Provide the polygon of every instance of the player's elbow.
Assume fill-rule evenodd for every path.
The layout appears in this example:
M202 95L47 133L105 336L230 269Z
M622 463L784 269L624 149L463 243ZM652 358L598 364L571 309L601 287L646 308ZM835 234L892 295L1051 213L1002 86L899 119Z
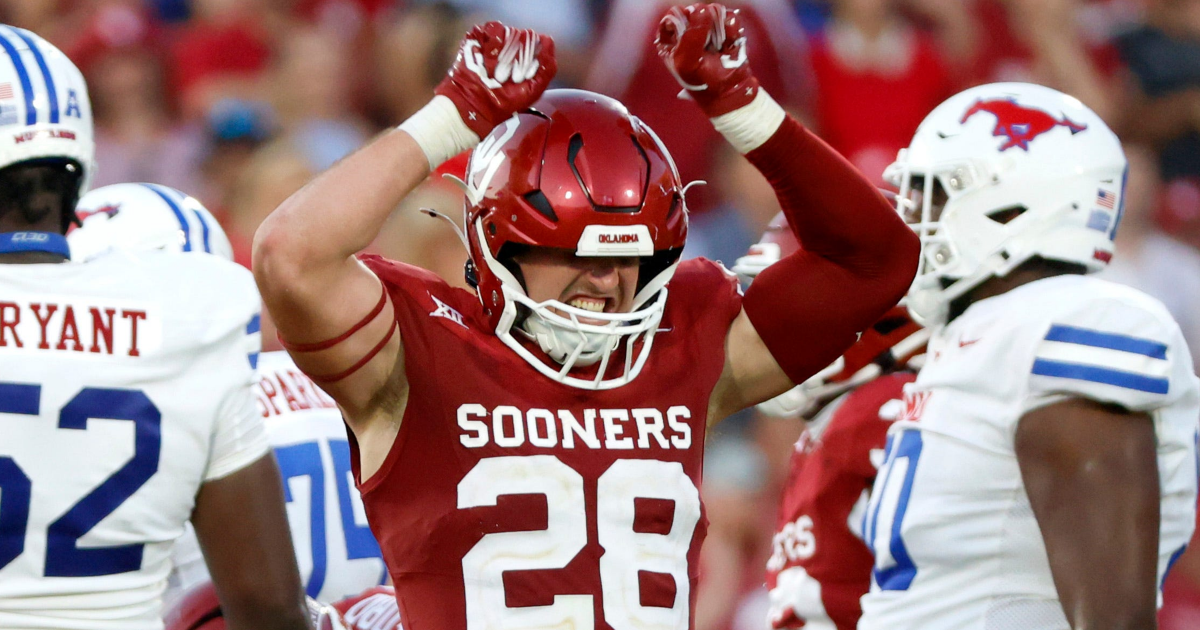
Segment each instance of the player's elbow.
M921 250L920 241L916 234L897 219L896 224L899 229L891 230L889 234L870 248L869 260L862 258L854 264L845 266L857 282L861 284L861 294L865 300L864 305L868 303L881 314L898 303L908 291L916 274Z
M306 259L305 253L292 236L288 234L286 227L272 217L268 217L255 233L252 249L252 270L260 290L265 295L293 290L304 274L303 266Z

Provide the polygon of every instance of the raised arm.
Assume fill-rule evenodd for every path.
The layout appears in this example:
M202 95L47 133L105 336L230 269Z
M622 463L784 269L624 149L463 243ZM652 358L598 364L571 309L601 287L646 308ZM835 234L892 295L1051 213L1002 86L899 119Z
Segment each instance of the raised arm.
M265 220L254 237L253 268L263 299L296 363L321 383L352 418L368 410L384 385L403 379L403 370L396 370L401 344L390 302L379 279L355 258L376 236L390 213L439 163L477 144L495 125L536 101L555 72L552 40L533 31L512 29L494 21L470 30L454 64L429 104L397 128L330 168L292 196Z
M802 249L764 270L746 293L742 312L733 323L727 341L726 373L714 396L713 422L727 413L778 395L828 365L856 340L856 334L870 326L903 296L916 272L919 241L875 187L841 156L790 116L759 86L746 61L746 40L738 14L716 4L700 4L674 10L663 19L657 41L659 53L685 90L732 145L749 159L771 183Z

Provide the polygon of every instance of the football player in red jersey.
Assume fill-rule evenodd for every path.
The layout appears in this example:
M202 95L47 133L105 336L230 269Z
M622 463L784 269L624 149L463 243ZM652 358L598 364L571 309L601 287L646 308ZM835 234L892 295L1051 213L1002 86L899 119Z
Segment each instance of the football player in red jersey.
M317 177L272 214L257 233L253 265L263 296L294 359L340 403L353 439L352 462L370 521L387 561L405 628L442 630L548 628L690 628L698 552L705 530L698 490L706 426L730 413L786 391L835 359L906 292L916 267L918 243L871 184L760 90L745 61L745 40L737 13L712 4L672 10L659 28L658 51L687 93L721 131L771 182L804 249L765 270L743 298L732 275L708 260L678 261L686 234L685 191L667 151L648 128L612 99L583 91L543 91L554 73L553 45L547 36L490 23L469 31L458 58L431 103L399 127ZM474 146L465 184L470 293L409 265L355 254L368 245L397 203L443 160Z
M904 307L896 307L863 333L858 341L833 363L788 392L758 405L760 411L772 416L808 418L808 426L794 447L766 574L770 605L767 622L775 629L854 630L862 613L859 600L869 589L874 558L859 532L861 520L886 442L886 432L902 411L903 386L916 378L908 363L923 356L929 333L910 319ZM759 243L733 267L738 274L755 279L765 268L800 249L782 213L773 221Z

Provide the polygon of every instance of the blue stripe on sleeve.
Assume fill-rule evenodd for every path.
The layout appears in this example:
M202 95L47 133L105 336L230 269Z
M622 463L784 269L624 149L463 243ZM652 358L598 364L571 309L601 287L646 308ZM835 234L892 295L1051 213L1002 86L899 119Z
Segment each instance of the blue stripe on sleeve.
M257 333L261 331L261 314L256 314L250 320L246 327L246 335Z
M42 73L47 92L50 111L50 118L49 122L55 124L59 123L59 106L56 89L52 74L40 50L37 46L34 40L23 31L18 29L12 29L29 47Z
M177 202L163 190L161 186L150 184L142 184L165 201L175 215L179 223L184 235L184 239L183 252L191 252L190 228L186 218Z
M1152 358L1166 360L1167 345L1156 341L1124 335L1100 332L1093 330L1062 325L1053 325L1045 337L1046 341L1055 341L1115 350L1147 356Z
M1107 368L1041 359L1036 359L1033 365L1032 374L1088 381L1157 394L1167 394L1169 390L1169 381L1165 378L1156 378Z
M12 62L21 85L26 107L26 125L37 124L37 111L34 100L35 96L28 72L19 52L6 37L0 36L0 45L7 54Z
M257 365L259 357L259 352L254 352L256 353L251 353L247 355L248 361L252 369L257 369Z

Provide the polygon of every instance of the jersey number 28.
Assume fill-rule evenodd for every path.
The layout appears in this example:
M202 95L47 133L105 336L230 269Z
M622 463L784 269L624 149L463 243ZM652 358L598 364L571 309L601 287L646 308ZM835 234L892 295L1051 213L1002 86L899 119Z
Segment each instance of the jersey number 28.
M589 517L597 519L597 541L604 550L599 562L605 621L616 630L664 630L688 627L689 583L687 555L700 514L699 492L679 463L650 460L617 460L598 478L596 515L587 514L583 476L553 455L495 457L481 460L458 484L458 505L460 509L495 505L499 496L521 494L544 494L549 509L546 529L486 534L462 559L465 587L468 630L514 630L526 628L594 628L592 594L556 595L551 606L507 607L503 585L503 572L563 568L587 545ZM666 534L637 532L634 528L635 499L670 500L674 505L671 527ZM671 575L677 593L672 608L641 606L638 573L642 571Z

